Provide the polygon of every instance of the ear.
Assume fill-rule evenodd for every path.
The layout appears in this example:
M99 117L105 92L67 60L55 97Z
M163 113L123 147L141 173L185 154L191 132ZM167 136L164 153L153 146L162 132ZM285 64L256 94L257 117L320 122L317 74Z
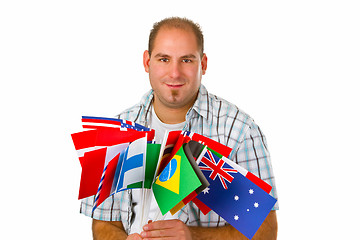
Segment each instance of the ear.
M205 53L203 53L203 56L201 62L202 74L203 76L206 72L207 68L207 57Z
M143 54L143 64L146 72L149 73L149 66L150 56L148 50L145 50Z

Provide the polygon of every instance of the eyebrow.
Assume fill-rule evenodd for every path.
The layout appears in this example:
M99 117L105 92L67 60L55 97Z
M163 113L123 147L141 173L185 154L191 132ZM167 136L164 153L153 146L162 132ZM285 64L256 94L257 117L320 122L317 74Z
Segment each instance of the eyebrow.
M159 53L155 55L155 58L160 58L158 57L163 58L171 58L169 55L161 53ZM192 54L188 54L183 56L179 57L182 59L188 58L193 59L197 58L196 57L196 56Z
M187 58L194 59L197 57L195 55L191 54L187 55L185 55L180 58Z
M163 58L169 58L170 56L166 54L160 53L159 53L155 55L155 58L161 57L161 58L165 57Z

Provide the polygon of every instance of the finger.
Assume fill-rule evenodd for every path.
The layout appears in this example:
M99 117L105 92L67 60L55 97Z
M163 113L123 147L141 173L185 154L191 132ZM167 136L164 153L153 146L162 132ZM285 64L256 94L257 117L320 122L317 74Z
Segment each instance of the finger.
M143 228L145 231L149 231L163 229L168 229L173 228L179 223L177 222L181 220L158 220L160 221L151 222L145 225Z
M166 229L164 230L158 230L148 231L144 231L139 235L144 239L149 238L154 239L158 239L156 238L163 239L170 239L176 236L174 231L170 229Z
M142 240L141 234L140 236L138 233L134 233L134 234L129 235L126 240Z

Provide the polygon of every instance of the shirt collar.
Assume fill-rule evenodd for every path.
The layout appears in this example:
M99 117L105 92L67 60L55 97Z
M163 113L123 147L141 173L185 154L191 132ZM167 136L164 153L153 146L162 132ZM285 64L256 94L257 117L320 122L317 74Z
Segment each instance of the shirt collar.
M209 94L207 90L204 85L201 84L200 86L198 95L196 100L193 106L189 111L188 113L189 115L192 109L204 118L207 119L209 118L211 113L210 109L211 107L211 103L209 100Z
M147 93L143 95L142 100L141 98L140 103L141 109L139 118L140 120L140 124L144 125L145 127L148 123L147 122L148 116L150 116L151 112L151 106L154 96L153 91L152 89L147 92Z

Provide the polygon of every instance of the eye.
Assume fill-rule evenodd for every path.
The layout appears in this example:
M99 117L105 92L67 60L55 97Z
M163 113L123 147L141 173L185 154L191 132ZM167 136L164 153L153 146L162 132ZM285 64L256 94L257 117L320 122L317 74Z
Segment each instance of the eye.
M193 61L189 59L183 59L182 62L187 63L191 63Z
M160 58L159 61L164 62L168 62L170 60L167 58Z

